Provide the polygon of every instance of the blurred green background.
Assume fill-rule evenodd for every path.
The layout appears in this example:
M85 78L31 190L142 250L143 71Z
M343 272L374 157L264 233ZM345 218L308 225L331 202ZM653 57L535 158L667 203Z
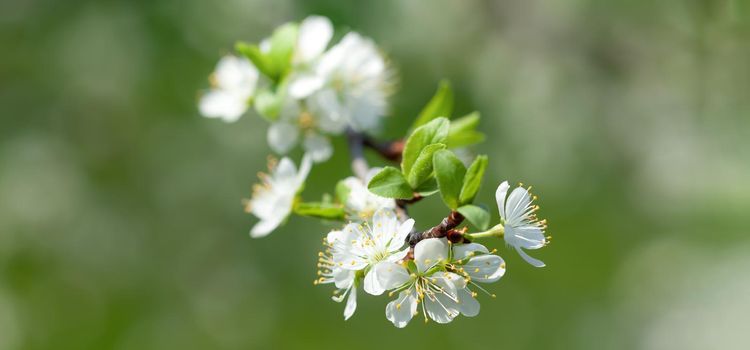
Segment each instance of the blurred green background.
M747 349L750 345L750 231L750 2L738 0L526 1L343 1L237 0L93 1L13 0L0 2L0 344L0 349L253 349L320 348L395 349L420 348L593 349ZM247 237L254 219L241 211L240 199L247 196L270 151L265 142L265 122L251 113L232 125L198 116L196 92L208 86L207 77L219 57L230 50L236 40L259 41L281 23L311 14L329 15L340 33L351 28L375 39L396 66L401 79L383 138L398 136L432 94L440 78L451 78L458 93L457 113L480 110L488 140L476 149L490 155L490 168L479 200L491 204L495 186L505 179L533 184L554 241L549 247L531 253L549 266L534 270L500 242L492 242L509 264L507 276L489 288L498 298L479 297L483 309L477 318L459 318L447 327L415 320L405 329L396 329L384 318L385 297L361 297L356 315L346 323L342 318L343 305L330 301L331 286L314 287L316 253L327 227L311 219L293 218L283 229L260 241ZM316 199L350 172L341 139L334 159L313 169L305 198ZM419 227L431 226L447 212L437 200L416 204L413 211Z

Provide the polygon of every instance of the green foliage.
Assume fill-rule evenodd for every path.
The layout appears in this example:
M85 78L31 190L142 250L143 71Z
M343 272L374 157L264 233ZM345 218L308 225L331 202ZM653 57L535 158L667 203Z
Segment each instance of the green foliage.
M490 216L489 212L485 209L481 207L474 205L468 204L455 209L464 216L470 223L476 227L481 230L486 230L489 226L490 220Z
M479 189L486 169L488 164L488 157L485 155L479 155L473 162L468 169L463 180L463 184L460 192L459 201L461 205L472 203Z
M296 44L298 33L298 25L293 23L288 23L276 29L272 35L270 41L270 49L268 54L271 64L273 75L270 76L276 81L283 76L290 67L292 55Z
M446 145L441 143L434 143L423 148L408 174L406 177L411 188L415 189L433 175L433 154L438 151L446 148Z
M480 113L475 111L465 116L451 121L448 135L446 143L449 148L456 148L469 146L484 141L486 135L476 130L480 120Z
M461 189L463 185L463 179L466 172L466 168L453 152L446 150L441 150L434 154L433 159L435 171L435 175L442 199L449 208L454 209L459 208L459 198Z
M450 82L446 80L442 80L440 83L436 92L426 106L422 110L412 126L413 130L439 117L451 118L454 102L454 97Z
M250 60L257 69L263 74L269 77L274 76L274 68L272 63L270 57L263 53L257 45L251 44L244 42L237 42L235 45L235 50Z
M250 60L259 71L276 83L281 80L289 69L298 34L298 25L293 23L288 23L276 29L270 39L270 47L268 52L264 52L256 45L243 42L237 42L235 46L235 50Z
M413 190L403 175L398 169L389 166L384 168L369 181L368 185L368 189L372 192L383 197L401 199L409 199L413 197Z
M440 117L431 121L428 123L417 128L407 140L403 151L401 167L403 174L409 174L413 165L425 147L431 144L444 142L447 137L450 123L448 119Z
M345 216L345 212L341 205L323 202L301 202L294 205L294 213L298 215L318 218L330 220L344 220Z

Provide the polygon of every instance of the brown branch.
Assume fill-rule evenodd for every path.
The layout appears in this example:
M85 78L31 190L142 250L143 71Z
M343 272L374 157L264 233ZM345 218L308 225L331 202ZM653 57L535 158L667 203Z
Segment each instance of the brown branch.
M381 156L386 159L390 160L397 163L401 161L403 151L405 143L405 141L401 139L385 142L375 140L368 136L364 135L363 141L364 146L374 150Z
M462 223L464 219L463 215L456 211L452 211L447 217L442 220L440 224L422 232L411 232L407 238L409 245L413 247L421 240L429 238L439 238L446 237L454 243L463 242L463 236L460 231L454 229Z

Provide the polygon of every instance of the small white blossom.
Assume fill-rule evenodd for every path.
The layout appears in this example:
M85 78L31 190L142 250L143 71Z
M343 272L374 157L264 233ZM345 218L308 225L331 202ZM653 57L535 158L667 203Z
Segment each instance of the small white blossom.
M387 106L387 98L391 89L391 74L384 59L373 42L351 31L341 41L326 52L315 65L312 72L306 75L303 80L291 84L290 93L296 99L306 99L312 113L317 116L321 123L320 127L330 133L341 133L347 125L357 130L371 130L379 127L381 117L385 115Z
M352 220L369 220L378 209L382 208L394 210L396 206L395 200L379 196L369 191L367 184L372 177L380 171L380 168L371 168L367 175L367 178L365 182L356 177L349 177L343 180L343 185L347 187L348 193L344 206Z
M269 145L273 151L279 154L285 154L292 150L299 142L300 133L304 133L303 147L306 153L311 157L314 162L322 162L328 160L331 156L333 152L333 148L329 139L316 131L314 127L315 122L310 114L301 110L298 101L291 99L286 99L278 119L272 123L267 132L267 138Z
M212 89L202 96L199 103L199 110L202 115L209 118L219 118L227 122L234 122L247 110L249 101L255 90L258 79L259 73L255 66L247 59L237 57L230 55L226 55L218 63L214 72L211 77Z
M347 239L343 231L338 231L334 230L329 233L323 243L326 247L325 251L319 253L318 270L319 279L315 280L315 284L325 284L334 283L337 289L334 292L333 300L340 303L348 295L344 313L345 320L349 319L355 311L357 304L356 271L342 268L339 264L334 263L334 255L341 254L342 250L345 246L341 244Z
M333 261L342 268L355 271L364 270L363 288L366 292L373 295L380 295L385 291L377 275L378 265L400 261L405 257L409 250L408 246L404 248L406 238L414 224L414 219L409 219L401 224L394 212L389 209L379 209L373 216L371 225L367 223L363 224L350 223L344 229L343 239L334 243L341 246L333 256Z
M534 199L528 190L520 186L514 189L508 197L509 183L506 181L499 185L496 191L496 199L502 224L504 225L504 239L507 244L515 248L522 258L530 264L536 267L545 267L545 263L528 255L523 249L538 249L543 247L549 242L543 233L546 228L546 220L538 220L535 213L539 208L537 205L531 205Z
M269 175L261 173L262 184L255 185L252 198L247 203L246 211L250 212L261 220L251 229L250 235L255 238L266 236L279 226L287 217L292 210L295 197L303 185L310 170L312 161L309 156L305 154L298 171L294 164L289 158L285 157L277 164L269 164Z
M420 304L426 321L431 319L439 323L448 323L461 313L467 316L475 316L479 311L479 303L475 300L472 292L467 289L467 278L445 268L449 262L450 245L446 239L430 238L420 241L414 248L414 261L417 271L411 274L402 264L392 263L384 263L377 267L380 284L385 288L399 293L397 298L389 303L386 307L386 316L397 328L404 328L417 313L417 309Z

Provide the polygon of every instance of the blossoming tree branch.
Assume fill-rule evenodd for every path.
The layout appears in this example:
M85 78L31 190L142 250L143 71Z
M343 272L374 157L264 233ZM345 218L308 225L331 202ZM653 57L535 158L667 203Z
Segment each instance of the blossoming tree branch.
M394 74L373 41L354 32L347 33L336 43L331 43L335 31L327 17L311 16L298 23L285 23L259 44L237 42L236 53L222 58L210 78L211 88L202 95L198 107L204 116L234 122L251 108L269 123L266 141L274 152L282 156L299 146L305 151L299 166L288 157L270 162L268 174L260 174L261 183L254 186L251 199L245 201L245 210L260 219L250 232L252 238L264 237L282 225L291 214L343 223L323 238L323 249L319 254L317 284L332 284L335 288L333 301L345 302L344 319L350 318L355 312L359 289L370 295L386 295L393 299L386 305L385 316L397 327L405 327L414 316L421 313L425 319L447 324L459 315L471 317L479 314L478 291L493 296L484 285L496 282L505 274L506 265L503 259L478 241L501 239L531 265L543 268L543 262L528 255L525 251L543 248L550 240L545 236L546 222L536 217L535 197L522 185L512 189L506 180L498 185L495 194L500 221L492 223L489 209L473 204L489 162L487 156L481 155L465 162L455 153L484 140L484 135L476 129L481 118L477 112L453 119L453 94L449 83L442 83L401 140L385 142L374 138L388 109L388 97L393 91ZM330 185L336 196L317 202L304 201L301 196L307 176L314 164L326 161L334 153L330 137L347 137L353 175ZM432 223L417 223L408 215L408 207L415 202L438 198L447 206L445 215ZM387 167L370 167L363 154L367 148L381 155Z

